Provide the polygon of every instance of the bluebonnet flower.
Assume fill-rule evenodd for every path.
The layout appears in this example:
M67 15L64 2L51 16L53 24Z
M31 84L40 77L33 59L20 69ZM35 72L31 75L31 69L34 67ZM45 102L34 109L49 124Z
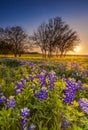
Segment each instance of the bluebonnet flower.
M79 75L79 73L77 72L73 72L71 76L74 77L80 76Z
M31 88L35 90L36 89L36 85L34 83Z
M45 70L41 70L43 71L38 75L36 76L39 78L40 84L41 86L46 85L46 71Z
M21 115L22 117L26 117L30 116L30 109L29 109L25 107L26 108L21 109Z
M66 77L64 73L62 76L62 78L65 82L66 81Z
M49 75L49 79L50 89L51 91L54 90L54 83L56 75L54 71L51 71Z
M67 130L67 129L69 125L69 121L65 118L63 118L62 121L61 127L63 130Z
M16 106L16 99L15 101L14 96L10 96L8 100L7 98L7 108L15 108Z
M17 81L16 85L15 89L14 87L15 92L17 95L22 93L23 89L23 87L22 83L18 83Z
M20 65L25 65L26 63L26 61L22 61L21 60Z
M71 104L72 104L72 103L74 100L76 92L80 87L79 84L80 86L80 84L76 82L71 80L72 79L68 79L66 82L66 88L64 92L64 103Z
M59 66L59 70L61 71L65 71L67 66L67 63L61 63Z
M26 130L27 129L27 125L28 119L27 119L30 115L30 109L26 108L22 108L24 109L21 109L21 114L20 115L22 119L22 130Z
M78 90L84 90L84 87L81 81L80 80L77 82L78 86Z
M88 70L83 69L81 72L81 74L88 77Z
M48 97L48 93L46 88L44 87L42 87L42 90L41 88L39 93L35 92L34 96L38 97L40 100L44 100Z
M26 79L21 79L21 82L24 88L26 87Z
M33 123L29 126L29 130L36 130L36 125L33 124Z
M30 75L29 78L29 80L33 81L34 80L34 76Z
M33 67L34 65L31 61L29 64L30 67Z
M26 81L25 80L21 80L21 82L17 82L16 85L15 89L14 87L15 93L18 94L16 95L21 94L25 87Z
M87 115L88 113L88 99L84 98L81 98L78 102L81 110L83 110Z
M4 103L8 100L7 99L2 92L1 94L0 92L0 103Z

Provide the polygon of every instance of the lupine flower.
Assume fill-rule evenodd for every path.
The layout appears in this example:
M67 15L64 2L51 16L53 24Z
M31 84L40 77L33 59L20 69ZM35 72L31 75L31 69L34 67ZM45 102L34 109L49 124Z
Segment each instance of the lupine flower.
M72 103L74 100L76 92L80 87L78 83L69 79L66 81L66 88L64 92L64 98L65 96L64 101L64 103L72 104Z
M33 123L29 126L29 130L36 130L36 125L33 124Z
M72 77L78 80L83 80L83 77L81 73L75 72L73 73L72 73L71 77Z
M38 75L36 76L39 78L40 84L41 86L46 85L46 74L45 70L41 70L43 71Z
M22 130L26 130L27 128L27 121L29 120L26 118L30 116L30 109L26 108L22 108L24 109L21 109L21 114L20 115L22 119Z
M36 85L34 85L36 84L32 85L31 89L32 87L32 89L36 89Z
M7 100L3 93L0 93L0 103L5 103Z
M26 87L26 79L22 79L21 82L24 88Z
M62 78L65 82L66 80L65 73L64 75L63 73Z
M30 75L29 78L29 80L33 81L34 80L34 76Z
M51 91L54 90L54 82L56 75L54 71L51 71L49 75L49 77L50 89Z
M88 113L88 99L84 98L81 98L78 102L81 110L83 110L87 115Z
M15 92L17 95L22 93L23 89L24 89L23 86L22 82L18 83L17 81L16 85L18 85L14 88Z
M21 60L20 65L25 65L26 63L26 61L22 61Z
M7 98L7 108L15 108L16 106L16 99L15 101L14 96L10 96L8 100Z
M88 70L83 69L81 72L82 74L83 75L87 77L88 77Z
M81 81L80 80L77 82L78 86L78 90L83 90L84 88L84 87Z
M34 65L31 61L29 64L30 67L33 67Z
M24 109L21 109L21 116L24 117L30 116L30 112L29 114L30 110L31 109L26 108L22 108Z
M40 91L38 94L36 91L34 95L40 99L41 100L45 100L47 98L48 94L47 90L44 86Z
M65 118L63 118L62 121L61 127L63 130L67 130L67 129L69 125L69 121Z

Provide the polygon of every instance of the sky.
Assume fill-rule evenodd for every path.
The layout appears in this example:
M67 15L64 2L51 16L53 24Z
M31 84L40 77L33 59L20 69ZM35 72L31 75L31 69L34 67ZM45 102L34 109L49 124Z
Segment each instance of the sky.
M71 26L69 27L71 28L78 33L81 41L80 45L80 49L81 48L79 52L75 52L81 54L88 54L88 0L0 0L0 27L14 26L19 25L23 27L30 35L32 34L34 30L36 30L39 25L43 22L47 22L49 18L53 18L57 16L58 16L62 17L63 21L64 21Z

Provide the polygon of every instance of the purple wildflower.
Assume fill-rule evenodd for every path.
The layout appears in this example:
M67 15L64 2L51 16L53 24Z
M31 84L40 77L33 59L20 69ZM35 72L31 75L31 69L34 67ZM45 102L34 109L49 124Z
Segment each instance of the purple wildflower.
M21 66L26 64L26 61L21 61L20 64Z
M61 127L63 130L67 130L67 129L69 125L69 121L65 118L63 118L62 121Z
M46 71L45 70L41 70L43 71L38 75L36 76L39 78L40 84L41 86L46 85Z
M74 100L76 92L80 87L79 86L80 84L76 82L69 79L66 81L66 88L64 92L64 97L65 95L64 102L64 103L68 104L66 103L71 104L72 104L72 103Z
M2 103L2 104L6 102L7 100L3 93L0 93L0 103Z
M33 84L31 88L35 90L36 89L36 85L34 83L34 86Z
M17 94L21 94L24 88L23 84L21 83L23 82L19 82L19 84L17 81L16 85L15 89L14 89L16 94L19 95Z
M36 125L33 124L33 123L29 126L29 130L36 130Z
M64 73L62 76L62 78L65 82L66 81L66 77Z
M51 71L49 75L49 77L50 89L51 91L54 90L54 83L56 75L55 72Z
M34 80L34 76L30 75L29 78L29 80L33 81Z
M28 129L27 128L27 124L28 120L27 117L30 116L30 109L26 108L22 108L24 109L21 109L21 115L20 115L22 119L22 130Z
M44 86L40 91L39 93L34 92L36 93L34 95L40 99L41 100L46 100L46 99L48 95L48 94L47 90Z
M78 102L81 110L83 110L87 115L88 113L88 99L84 98L81 98Z
M14 96L10 96L8 100L7 98L7 108L15 108L16 106L16 99L15 101Z
M26 87L26 79L22 79L21 82L24 88Z

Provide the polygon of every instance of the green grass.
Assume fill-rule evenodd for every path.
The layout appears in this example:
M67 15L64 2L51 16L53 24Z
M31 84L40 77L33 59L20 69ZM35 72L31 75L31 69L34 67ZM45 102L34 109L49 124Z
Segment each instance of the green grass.
M15 57L18 59L24 59L35 60L39 60L52 61L59 62L57 61L64 62L64 61L67 62L65 61L70 62L86 62L87 64L88 60L88 56L86 55L80 56L82 55L69 55L65 57L60 57L62 58L58 57L58 58L55 56L54 56L50 58L47 57L46 59L43 59L41 54L24 54L20 57ZM0 55L0 59L5 58L15 58L14 55Z

